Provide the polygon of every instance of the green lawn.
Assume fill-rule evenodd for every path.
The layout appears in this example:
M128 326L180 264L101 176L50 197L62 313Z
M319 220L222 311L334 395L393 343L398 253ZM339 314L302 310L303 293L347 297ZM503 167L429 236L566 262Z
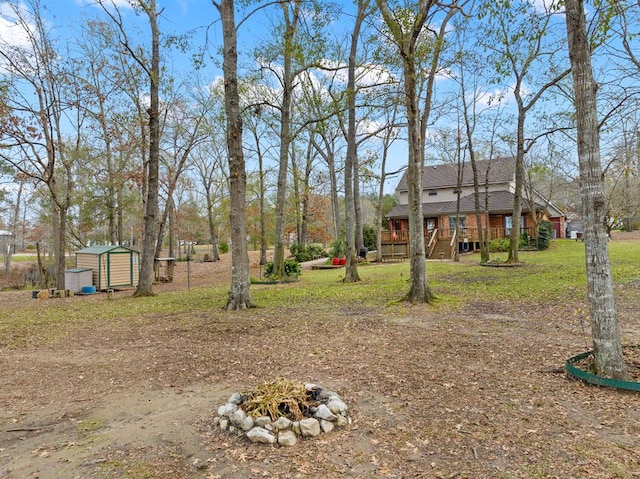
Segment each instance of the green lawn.
M430 286L439 298L433 307L449 310L459 308L472 301L523 301L544 306L571 298L586 301L586 285L584 247L582 242L559 240L552 242L548 250L540 252L521 252L519 256L524 266L511 268L484 267L479 265L477 254L462 256L460 262L427 262L427 273ZM122 296L110 302L107 309L102 301L51 301L44 305L36 301L23 302L19 308L4 311L0 327L0 343L22 342L29 336L29 342L47 341L57 337L56 325L72 325L114 317L136 321L155 315L179 314L217 311L225 302L229 285L222 284L210 287L160 294L154 297L135 299L129 296ZM409 263L405 262L378 265L372 264L358 268L362 281L350 284L341 282L343 270L323 270L305 271L299 282L283 285L253 285L251 289L254 302L262 311L278 311L312 304L316 310L331 309L337 304L369 308L385 307L388 315L402 314L405 304L397 302L409 288ZM610 254L615 285L638 280L638 265L640 261L640 242L610 242ZM492 259L506 259L506 253L492 254ZM41 329L41 334L33 334Z

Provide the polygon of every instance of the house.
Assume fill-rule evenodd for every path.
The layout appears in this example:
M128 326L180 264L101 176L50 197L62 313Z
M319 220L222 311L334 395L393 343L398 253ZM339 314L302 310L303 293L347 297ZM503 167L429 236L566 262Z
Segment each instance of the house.
M76 251L76 268L81 269L91 269L92 273L93 285L98 291L119 288L137 286L139 278L140 258L139 252L125 246L117 245L111 245L107 246L93 246Z
M577 239L582 237L583 231L583 220L580 214L575 212L571 212L566 215L565 224L565 238Z
M515 187L515 157L476 161L478 175L481 224L477 222L472 169L470 163L462 164L461 182L458 182L458 164L444 164L425 166L422 181L422 202L426 255L430 258L452 257L456 249L462 253L479 249L478 227L488 234L488 240L510 237ZM407 257L409 247L408 226L408 191L406 172L395 189L399 195L399 204L387 215L389 230L382 232L382 258ZM533 227L533 218L546 219L553 224L553 238L563 238L565 233L564 214L547 199L534 191L533 203L524 195L522 203L521 232L535 238L538 234ZM458 189L460 197L458 209ZM456 222L459 230L456 235Z

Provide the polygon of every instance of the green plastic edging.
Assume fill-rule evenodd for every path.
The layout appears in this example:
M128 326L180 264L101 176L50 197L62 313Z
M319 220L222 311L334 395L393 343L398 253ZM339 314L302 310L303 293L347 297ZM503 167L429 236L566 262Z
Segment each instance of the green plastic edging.
M586 358L593 355L593 351L591 350L569 358L565 364L565 369L569 375L591 384L625 390L636 391L640 392L640 382L619 380L601 377L587 372L572 365L573 364Z

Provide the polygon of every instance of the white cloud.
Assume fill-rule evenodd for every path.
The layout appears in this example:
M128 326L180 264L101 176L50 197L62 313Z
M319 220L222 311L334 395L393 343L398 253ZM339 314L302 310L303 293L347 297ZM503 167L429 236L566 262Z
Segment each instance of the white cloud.
M394 81L394 77L391 72L380 65L371 64L363 66L357 67L355 73L357 86L364 87L390 83ZM331 60L325 59L322 64L323 67L331 71L319 74L328 77L333 77L335 81L342 84L346 84L348 80L348 65L345 63L339 63Z
M102 5L107 8L110 8L114 6L117 8L132 8L135 3L131 0L75 0L76 4L80 6L91 6L98 7Z
M12 6L3 2L0 6L0 41L2 45L10 48L29 49L31 45L29 38L35 33L35 28L30 21L30 14L23 4Z
M544 13L553 12L564 12L564 6L562 1L556 0L533 0L532 4L536 11Z

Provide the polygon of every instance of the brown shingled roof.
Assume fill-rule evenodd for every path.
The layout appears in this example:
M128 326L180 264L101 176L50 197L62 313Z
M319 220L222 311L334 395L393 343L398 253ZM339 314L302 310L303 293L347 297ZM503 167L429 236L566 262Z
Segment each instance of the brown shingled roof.
M494 191L489 194L489 210L490 214L507 214L512 212L514 196L510 191ZM444 215L450 215L456 213L456 200L447 202L429 203L423 203L423 217L438 217ZM460 205L460 214L466 214L475 213L475 206L474 193L461 198ZM386 217L392 219L400 219L408 218L408 205L404 204L395 206ZM528 204L523 201L522 208L522 213L529 213ZM481 209L484 208L484 193L480 193L480 200ZM543 205L535 204L539 208L543 208Z
M479 184L483 185L485 180L488 168L489 171L489 184L495 184L508 183L515 180L515 158L499 158L491 160L481 160L476 162ZM435 165L425 166L422 181L422 185L423 189L433 189L451 187L457 187L458 164L440 164ZM470 162L463 165L463 176L461 186L473 185L473 172ZM407 191L406 170L395 191Z

